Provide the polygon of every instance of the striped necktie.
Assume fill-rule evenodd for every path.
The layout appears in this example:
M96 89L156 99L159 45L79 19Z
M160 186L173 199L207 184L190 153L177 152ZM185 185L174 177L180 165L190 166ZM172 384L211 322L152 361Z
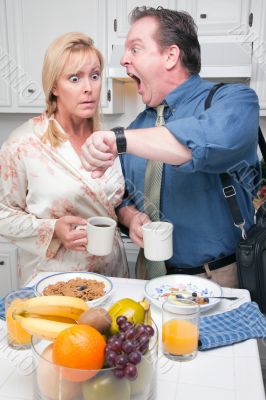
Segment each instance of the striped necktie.
M163 168L163 162L159 161L149 160L148 159L145 173L144 188L144 212L150 217L151 221L160 221L160 207L161 187ZM164 261L152 261L145 259L147 271L150 278L161 276L166 274L166 269ZM166 104L160 104L156 109L157 113L157 117L156 121L155 126L160 126L164 124L164 115L163 115Z

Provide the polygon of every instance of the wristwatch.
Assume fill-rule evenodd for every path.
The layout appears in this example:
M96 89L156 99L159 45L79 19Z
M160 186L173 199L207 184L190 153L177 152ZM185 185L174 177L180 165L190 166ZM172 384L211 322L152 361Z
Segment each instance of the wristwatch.
M110 130L113 131L115 133L116 139L117 150L118 154L122 154L126 153L127 149L127 142L124 131L124 127L115 127Z

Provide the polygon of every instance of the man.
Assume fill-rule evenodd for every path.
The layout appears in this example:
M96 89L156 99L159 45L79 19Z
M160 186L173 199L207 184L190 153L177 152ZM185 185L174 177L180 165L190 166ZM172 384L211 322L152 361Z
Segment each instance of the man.
M146 106L127 130L120 128L109 131L95 132L84 145L82 159L84 167L90 170L95 178L100 177L113 162L118 152L127 152L120 157L128 191L118 211L119 221L129 229L131 239L143 248L141 225L153 219L168 220L174 224L174 255L162 265L152 265L141 256L138 261L137 277L148 278L165 273L179 273L198 274L211 279L224 286L237 287L238 283L234 251L242 231L235 226L223 192L219 173L228 172L236 190L238 203L247 229L252 225L254 214L252 198L259 175L257 151L259 108L256 94L244 84L224 85L214 95L210 109L205 110L205 101L213 85L198 76L201 67L200 48L193 19L187 14L173 10L138 7L131 14L131 28L127 36L124 55L121 61L127 72L136 82L138 92ZM163 166L157 195L150 192L159 185L152 184L159 163L150 160L163 161ZM164 126L154 127L162 115L157 118L155 107L165 105L163 112ZM159 211L156 203L159 199Z

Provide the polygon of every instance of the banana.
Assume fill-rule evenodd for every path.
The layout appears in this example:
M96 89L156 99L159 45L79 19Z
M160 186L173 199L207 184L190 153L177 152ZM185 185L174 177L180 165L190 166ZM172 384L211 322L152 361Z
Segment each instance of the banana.
M151 325L152 325L151 313L151 309L149 301L145 298L143 298L139 303L141 304L145 311L144 322L144 324Z
M67 296L41 296L28 299L20 303L16 308L13 313L15 315L34 314L40 316L55 316L68 318L74 320L78 320L81 314L88 309L88 307L84 300L78 298Z
M43 319L53 321L66 323L71 324L76 324L78 323L74 320L70 318L57 316L52 316L46 315ZM40 318L40 316L33 314L25 314L22 316L36 318Z
M18 315L14 315L14 319L18 321L25 330L30 334L48 340L55 340L59 333L66 329L75 325L75 324L60 322L53 320L24 316L16 314Z

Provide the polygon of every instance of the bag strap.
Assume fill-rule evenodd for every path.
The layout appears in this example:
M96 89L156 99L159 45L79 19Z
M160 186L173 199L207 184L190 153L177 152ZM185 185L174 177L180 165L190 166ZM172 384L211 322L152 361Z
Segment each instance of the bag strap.
M259 125L258 138L259 136L259 147L263 157L264 162L266 163L266 143L260 127Z
M237 201L236 192L234 185L232 184L230 175L226 173L220 174L220 178L223 190L223 193L229 207L234 223L234 225L240 229L242 234L242 238L246 240L246 233L244 227L245 221L241 213L240 208ZM213 86L208 95L205 101L205 110L210 109L212 99L215 93L220 87L224 86L224 83L220 83ZM259 143L262 143L263 147L264 154L266 155L266 144L260 128L259 126Z
M225 85L225 83L221 83L223 82L219 83L214 85L213 86L210 91L205 101L204 109L207 110L211 105L212 99L216 91L221 87Z

